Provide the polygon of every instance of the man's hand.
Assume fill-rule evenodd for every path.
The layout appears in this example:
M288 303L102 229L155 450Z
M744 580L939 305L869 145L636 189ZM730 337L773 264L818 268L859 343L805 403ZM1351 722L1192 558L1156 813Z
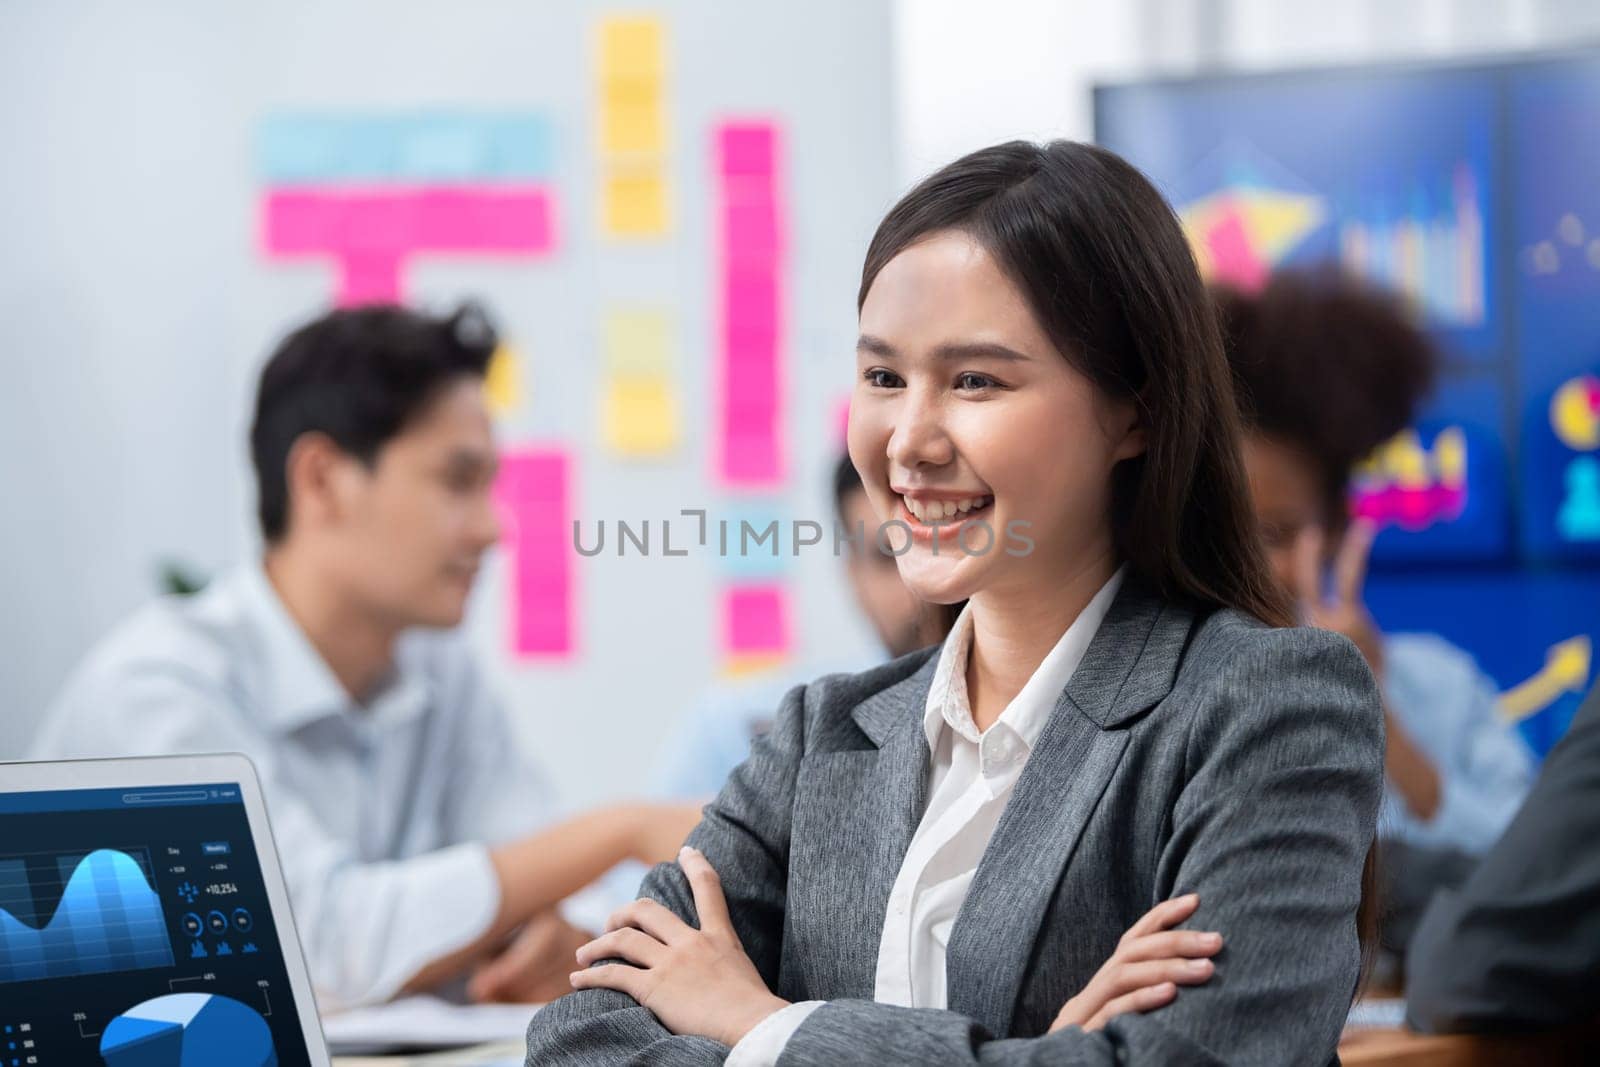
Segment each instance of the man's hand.
M503 950L474 970L467 986L468 995L475 1001L486 1002L545 1003L572 991L568 977L575 951L594 936L572 926L554 911L541 914L526 924Z
M642 804L632 810L631 856L639 862L649 865L672 861L677 857L688 835L701 820L703 805L699 803Z

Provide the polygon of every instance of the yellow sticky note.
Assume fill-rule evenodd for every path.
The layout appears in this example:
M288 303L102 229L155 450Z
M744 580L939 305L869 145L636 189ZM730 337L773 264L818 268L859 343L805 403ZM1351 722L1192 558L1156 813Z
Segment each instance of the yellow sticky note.
M521 404L522 378L519 356L508 344L501 343L492 355L485 378L485 389L491 412L495 415L502 416L516 409Z
M788 657L781 654L752 654L746 653L732 656L724 661L721 668L721 675L726 678L746 678L756 675L773 673L788 664Z
M666 182L663 174L656 170L627 170L608 173L603 182L602 222L605 234L620 237L653 237L666 235L669 229Z
M602 80L628 78L660 80L665 74L663 25L659 18L647 16L611 16L602 20L600 27L598 69Z
M603 418L604 436L608 448L623 456L659 456L672 450L678 441L679 425L677 398L668 379L663 376L612 375L605 396Z
M628 310L608 313L603 325L603 349L605 364L609 374L664 377L672 372L671 322L666 312L645 308L633 308Z
M607 155L637 156L641 155L658 156L665 151L666 141L663 99L657 83L630 81L604 83L600 100L601 138L602 151Z

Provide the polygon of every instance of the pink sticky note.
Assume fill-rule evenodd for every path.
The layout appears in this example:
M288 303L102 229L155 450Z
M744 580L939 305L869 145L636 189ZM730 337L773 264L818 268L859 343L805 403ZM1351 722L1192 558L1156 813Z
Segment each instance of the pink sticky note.
M265 252L275 256L331 255L340 262L339 303L345 305L400 299L403 262L413 254L535 255L552 251L555 241L551 196L545 188L534 186L453 185L447 186L345 187L272 189L267 195L263 210L262 241Z
M722 245L724 260L769 266L778 257L781 238L778 205L772 194L770 182L765 181L741 193L726 187L722 223Z
M765 121L723 123L717 129L717 172L724 175L772 175L776 169L776 129L773 123Z
M770 334L776 330L778 314L778 287L776 275L770 269L762 272L726 272L723 285L723 313L742 332Z
M776 422L770 422L765 426L736 430L725 430L722 439L722 453L719 458L721 479L731 487L768 486L781 480L784 472L784 456Z
M336 304L346 307L375 303L398 303L401 299L401 261L397 254L385 251L347 253L339 259L340 281Z
M752 359L747 361L730 361L724 370L723 389L724 406L731 411L775 411L779 387L776 362L771 359L760 361Z
M715 141L720 249L721 366L719 375L721 414L716 469L723 482L738 488L768 487L781 481L784 469L781 424L784 405L780 370L781 296L785 225L777 170L778 132L771 121L728 122L717 128Z
M261 235L262 247L267 254L276 256L323 253L341 244L338 233L340 224L338 203L315 191L292 189L271 191L263 204Z
M725 652L731 655L785 653L790 646L786 590L779 584L741 585L726 589L723 595L723 643Z
M1211 227L1204 237L1217 280L1233 284L1249 292L1257 291L1266 283L1268 268L1251 244L1242 216L1237 210L1232 210Z
M416 193L415 250L457 253L524 253L549 252L555 243L549 192L541 188L501 188L490 186L429 187Z
M569 656L574 652L574 605L573 549L569 540L571 525L570 476L571 462L566 451L558 449L528 449L507 452L503 457L495 494L504 516L503 541L510 553L511 647L520 656L552 655Z

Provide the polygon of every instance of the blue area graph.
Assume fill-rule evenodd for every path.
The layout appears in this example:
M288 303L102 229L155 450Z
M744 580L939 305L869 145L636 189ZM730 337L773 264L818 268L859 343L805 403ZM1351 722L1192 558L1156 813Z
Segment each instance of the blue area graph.
M30 877L29 861L22 857L0 858L0 983L169 966L174 962L163 911L144 867L128 852L102 849L83 855L58 857L47 877ZM52 914L46 916L40 899L50 899L56 887L62 891Z
M275 1067L278 1063L268 1024L260 1014L239 1001L218 994L182 993L158 997L130 1008L112 1020L101 1035L100 1052L107 1067Z

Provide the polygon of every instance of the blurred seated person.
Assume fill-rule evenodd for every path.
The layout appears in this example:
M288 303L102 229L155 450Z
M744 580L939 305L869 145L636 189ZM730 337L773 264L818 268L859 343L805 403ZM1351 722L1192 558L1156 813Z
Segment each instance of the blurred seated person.
M548 1000L564 991L573 949L587 939L551 909L623 859L670 859L699 817L695 808L630 806L599 810L559 823L543 777L524 755L504 709L457 631L482 557L500 535L491 491L498 465L483 381L496 338L483 316L470 307L446 319L388 306L332 312L287 336L262 371L250 440L265 551L189 598L163 597L122 623L94 649L67 682L32 749L36 759L236 751L250 756L260 774L312 979L326 1006L373 1002L491 970L494 982L477 981L479 995Z
M1561 1027L1600 1019L1594 992L1600 988L1600 805L1600 687L1596 687L1581 706L1566 735L1548 755L1529 796L1504 834L1459 890L1440 890L1425 912L1408 954L1406 1000L1408 1025L1425 1032L1508 1031Z
M782 669L717 684L687 711L655 776L656 794L664 797L709 799L719 791L730 773L748 756L751 741L769 727L772 711L791 687L829 672L858 672L941 640L938 615L909 591L900 577L895 557L877 548L878 521L859 476L848 455L841 455L834 468L832 491L836 520L841 530L836 540L831 529L824 533L822 544L839 544L854 603L876 634L878 645L836 663L820 663Z
M1437 351L1396 301L1353 280L1330 272L1276 274L1256 296L1224 288L1217 292L1224 334L1246 424L1244 454L1254 503L1276 579L1296 595L1304 623L1343 633L1361 649L1383 692L1387 741L1385 801L1379 822L1380 840L1402 842L1406 849L1481 854L1499 837L1527 793L1534 760L1518 733L1496 715L1497 690L1468 654L1434 633L1384 633L1363 604L1363 584L1376 527L1365 519L1350 520L1349 485L1353 466L1411 422L1436 373ZM1446 858L1436 868L1461 878L1467 868Z

